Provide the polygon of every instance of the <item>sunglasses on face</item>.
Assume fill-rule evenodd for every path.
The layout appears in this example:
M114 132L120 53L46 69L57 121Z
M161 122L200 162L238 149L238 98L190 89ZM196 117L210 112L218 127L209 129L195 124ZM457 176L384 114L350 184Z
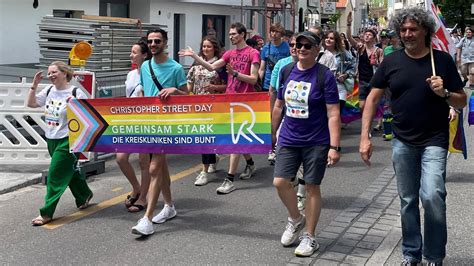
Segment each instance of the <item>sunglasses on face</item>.
M152 44L153 42L158 45L162 43L162 40L160 39L148 39L147 42L148 44Z
M297 47L295 48L300 49L303 47L307 50L311 49L313 46L313 45L309 43L304 43L306 44L298 43L297 41L296 46Z
M289 46L292 48L297 44L295 43L289 43Z

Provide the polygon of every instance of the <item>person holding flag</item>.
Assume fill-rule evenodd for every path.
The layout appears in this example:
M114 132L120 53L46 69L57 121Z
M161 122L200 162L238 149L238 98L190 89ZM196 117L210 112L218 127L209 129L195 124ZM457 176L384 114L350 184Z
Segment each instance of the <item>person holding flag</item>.
M446 217L446 198L447 194L445 185L447 156L449 137L449 121L448 117L449 107L462 108L466 105L466 95L463 90L463 85L451 56L447 53L432 49L431 40L436 31L436 24L429 11L418 8L407 8L397 12L390 22L391 26L399 37L404 48L387 56L375 73L370 83L372 89L367 99L362 119L361 139L359 148L362 160L369 166L373 149L369 134L373 117L378 103L384 93L385 87L390 89L393 117L392 127L394 136L392 143L392 157L401 205L402 246L403 260L402 265L417 265L425 258L429 265L441 265L446 255L447 232ZM424 242L421 232L419 201L420 197L424 210Z

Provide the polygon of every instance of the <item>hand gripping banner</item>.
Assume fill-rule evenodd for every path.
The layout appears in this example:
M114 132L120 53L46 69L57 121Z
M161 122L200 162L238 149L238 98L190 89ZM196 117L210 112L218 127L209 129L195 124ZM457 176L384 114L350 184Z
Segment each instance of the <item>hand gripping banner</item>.
M171 96L165 102L156 97L128 98L88 99L72 99L69 103L67 113L69 130L70 152L93 151L97 152L154 153L175 154L248 153L268 153L271 149L271 126L269 98L267 93L252 93L248 94L233 94L182 96Z

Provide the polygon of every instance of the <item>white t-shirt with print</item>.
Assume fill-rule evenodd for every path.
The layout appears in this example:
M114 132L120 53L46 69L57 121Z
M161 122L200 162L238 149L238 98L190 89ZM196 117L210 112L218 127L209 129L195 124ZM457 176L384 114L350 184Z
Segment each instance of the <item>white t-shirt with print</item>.
M144 89L143 88L140 83L141 82L140 77L138 70L139 69L136 69L131 71L127 74L127 78L125 82L126 92L126 97L138 97L140 92Z
M36 102L39 106L44 107L45 121L47 128L45 132L45 136L49 139L60 139L68 136L67 116L66 115L67 111L66 109L68 100L74 96L72 94L74 86L69 86L69 88L64 90L57 90L55 86L53 85L50 90L49 94L47 96L47 92L50 86L46 87L36 95ZM76 91L76 98L81 99L85 99L88 97L79 87Z

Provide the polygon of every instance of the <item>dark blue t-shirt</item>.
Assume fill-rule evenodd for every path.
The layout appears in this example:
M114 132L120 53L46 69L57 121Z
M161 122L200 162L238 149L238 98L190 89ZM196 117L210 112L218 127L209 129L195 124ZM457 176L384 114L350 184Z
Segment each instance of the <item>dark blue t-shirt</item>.
M281 80L282 89L278 91L278 99L285 101L285 115L283 123L281 127L278 141L278 145L285 146L301 147L319 145L325 145L330 143L327 112L326 104L339 104L339 96L335 77L329 69L326 70L324 84L322 91L319 88L317 75L320 64L316 63L312 68L305 70L299 70L296 63L286 81ZM280 73L281 78L284 76Z

